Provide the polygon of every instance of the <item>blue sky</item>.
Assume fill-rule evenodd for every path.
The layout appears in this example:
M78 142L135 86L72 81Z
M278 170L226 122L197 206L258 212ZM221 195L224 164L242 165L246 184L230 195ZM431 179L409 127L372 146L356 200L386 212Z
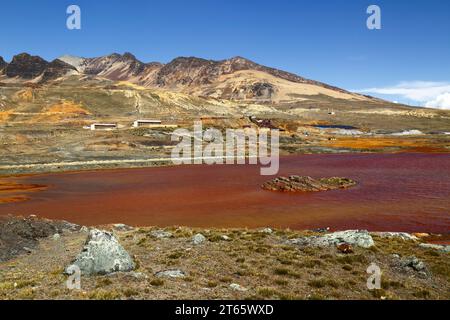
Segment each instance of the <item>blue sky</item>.
M450 0L390 0L386 1L370 0L316 0L312 1L290 0L127 0L92 1L78 0L16 0L2 3L2 17L0 21L0 55L8 61L17 53L27 52L51 59L67 54L89 57L129 51L145 62L156 61L167 62L178 56L196 56L211 59L223 59L239 55L263 64L296 73L303 76L352 90L359 90L393 100L424 105L443 97L443 103L450 103ZM66 8L72 4L79 5L82 11L82 30L68 30L66 26ZM367 7L372 4L378 4L382 11L382 30L368 30L366 26Z

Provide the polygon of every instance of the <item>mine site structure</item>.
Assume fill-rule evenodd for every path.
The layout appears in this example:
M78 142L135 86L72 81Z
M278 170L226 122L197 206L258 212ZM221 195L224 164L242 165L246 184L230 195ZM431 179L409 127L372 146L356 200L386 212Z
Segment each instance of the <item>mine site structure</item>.
M134 122L132 126L134 128L143 128L141 127L150 128L166 128L164 129L173 128L178 128L178 125L176 124L163 124L162 120L142 119L141 119L134 121Z
M91 131L104 130L113 130L118 129L118 124L116 123L95 123L90 125L90 129Z
M157 125L159 126L163 123L162 122L161 120L153 120L142 119L134 121L133 126L135 128L137 128L145 126L152 126Z

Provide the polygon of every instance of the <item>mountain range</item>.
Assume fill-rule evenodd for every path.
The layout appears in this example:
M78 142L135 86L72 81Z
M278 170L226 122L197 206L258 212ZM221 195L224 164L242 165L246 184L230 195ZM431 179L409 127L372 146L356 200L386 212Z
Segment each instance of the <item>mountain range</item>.
M0 58L0 156L2 164L15 165L74 162L81 163L79 169L91 168L91 162L107 160L124 167L129 159L169 158L174 144L171 134L175 128L191 129L194 122L202 119L203 126L220 130L250 128L280 128L280 148L284 154L362 151L366 152L397 151L407 149L417 152L448 152L450 125L450 111L411 107L353 93L290 73L261 65L241 57L237 57L219 61L208 60L192 57L179 57L166 64L156 62L144 63L129 53L90 58L63 56L52 61L25 53L14 56L9 63ZM131 125L138 119L152 119L162 121L162 128L135 128ZM117 124L117 130L95 131L87 130L95 123ZM41 170L38 165L29 170Z
M311 96L322 96L338 99L358 101L374 101L378 99L353 93L327 84L312 80L287 72L261 65L241 57L236 57L219 61L209 60L193 57L179 57L166 64L155 62L146 63L139 61L132 53L119 54L115 53L110 55L94 58L83 58L66 55L49 62L38 56L32 56L26 53L22 53L13 57L9 64L0 57L0 79L8 81L25 81L40 84L45 84L54 82L70 76L78 77L81 82L87 77L117 81L125 81L146 88L157 88L201 97L241 101L251 101L275 103L282 102L304 100Z

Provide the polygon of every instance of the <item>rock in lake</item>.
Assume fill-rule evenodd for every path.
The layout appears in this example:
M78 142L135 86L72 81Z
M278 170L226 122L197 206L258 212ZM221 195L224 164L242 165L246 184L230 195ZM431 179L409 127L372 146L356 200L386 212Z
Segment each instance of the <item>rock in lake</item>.
M81 253L76 258L72 265L75 265L79 267L83 275L103 275L115 272L126 272L131 271L136 267L131 257L125 249L120 244L113 234L108 232L94 229L90 231L90 233Z
M349 188L356 185L356 182L350 179L344 178L335 177L329 178L322 178L317 180L310 177L296 176L291 176L289 177L279 177L272 180L268 181L262 185L262 189L270 191L289 192L312 192L325 191L339 189L344 189Z
M322 236L318 236L304 237L296 239L289 240L288 243L303 246L314 246L319 247L334 246L338 246L341 244L347 244L364 248L369 248L374 246L374 242L371 236L368 231L364 230L350 230L348 231L343 231L326 234Z

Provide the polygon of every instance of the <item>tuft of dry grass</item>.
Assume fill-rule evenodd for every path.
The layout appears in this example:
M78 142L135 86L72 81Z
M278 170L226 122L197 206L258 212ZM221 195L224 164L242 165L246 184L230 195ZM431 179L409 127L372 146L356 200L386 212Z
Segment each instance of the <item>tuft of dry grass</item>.
M340 286L338 282L332 279L324 278L320 278L322 279L316 279L308 281L308 285L311 287L316 288L324 288L326 287L339 288Z

